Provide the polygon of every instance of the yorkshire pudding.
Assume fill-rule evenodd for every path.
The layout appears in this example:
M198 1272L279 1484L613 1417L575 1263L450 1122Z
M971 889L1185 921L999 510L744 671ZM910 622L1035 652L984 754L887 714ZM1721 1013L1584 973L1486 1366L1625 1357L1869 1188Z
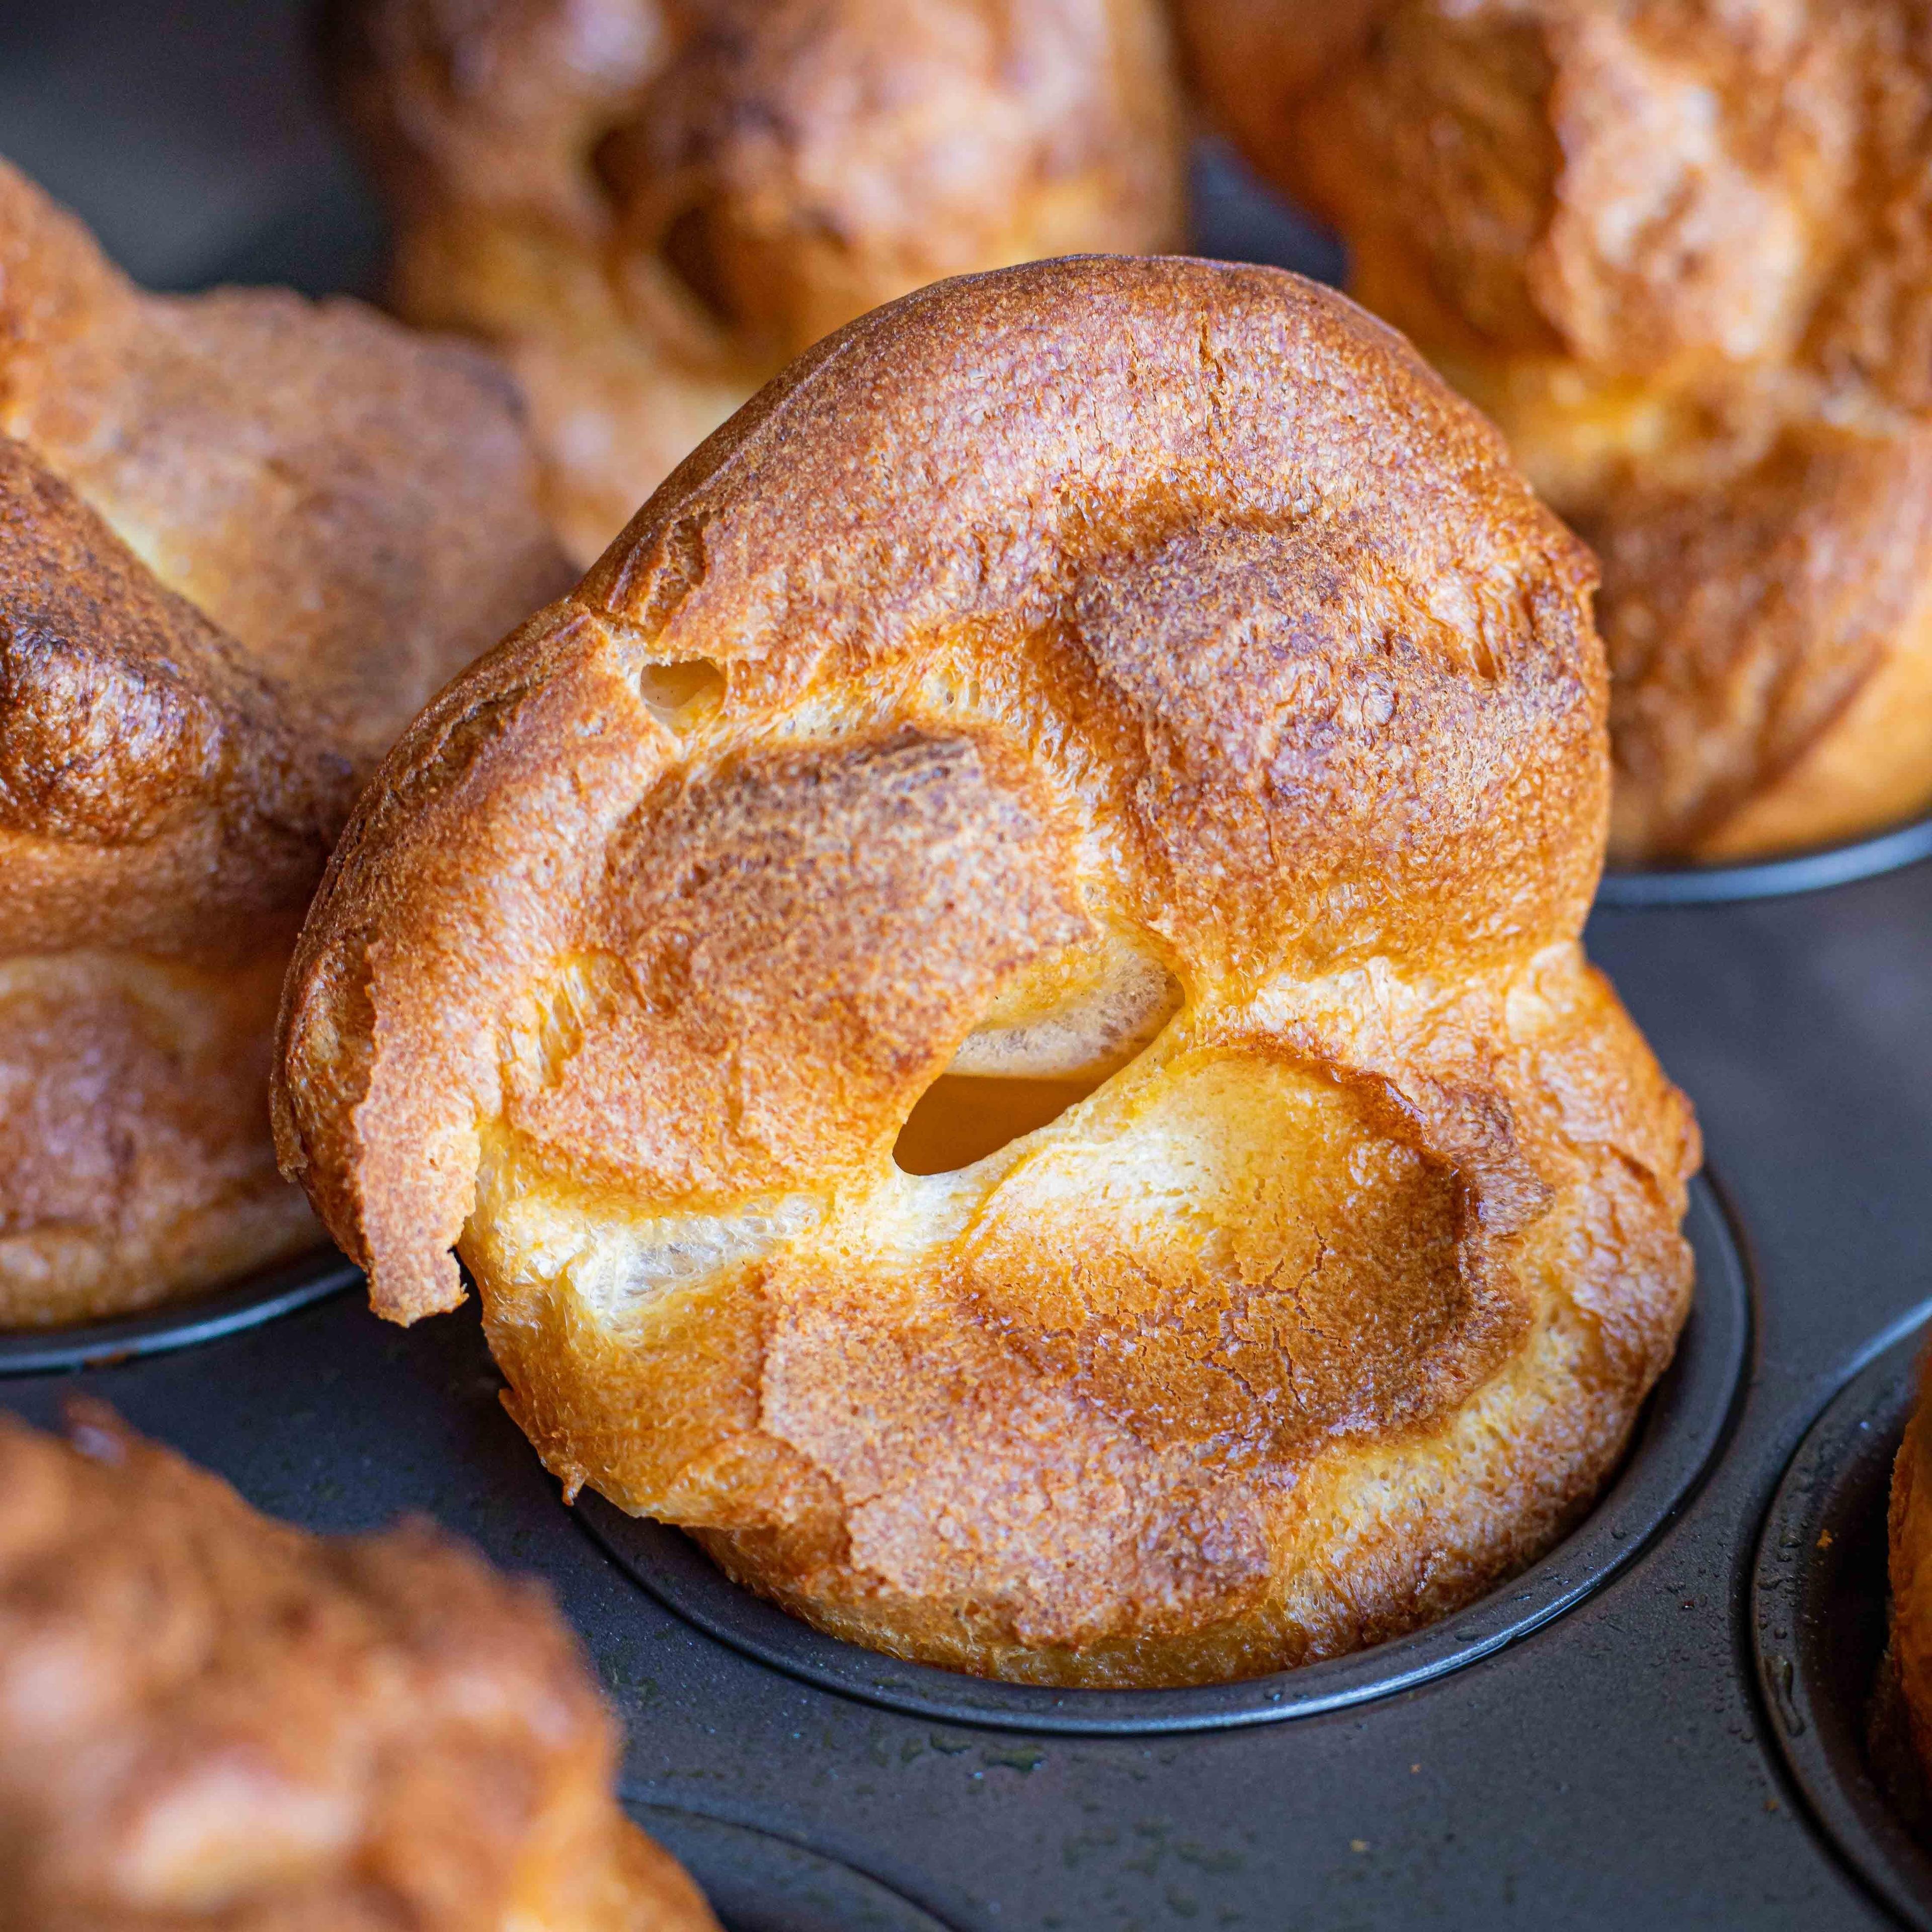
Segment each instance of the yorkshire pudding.
M224 1482L131 1434L98 1403L74 1403L67 1444L0 1414L0 1888L8 1924L39 1932L172 1932L194 1924L232 1932L716 1932L716 1922L682 1870L620 1813L610 1792L619 1741L573 1642L539 1587L506 1580L426 1523L364 1538L322 1540L256 1514Z
M406 319L479 335L508 358L530 396L555 526L580 566L591 562L677 461L800 350L860 313L942 276L1079 250L1152 250L1178 241L1182 217L1178 113L1160 0L335 0L329 41L347 116L361 134L397 220L393 299Z
M305 1203L275 1174L266 1089L279 983L303 909L359 782L410 716L449 675L568 580L536 503L534 469L504 378L470 351L424 342L356 304L232 290L188 299L145 296L115 272L79 225L0 162L0 1325L52 1322L134 1309L318 1242Z
M1533 482L1598 550L1604 577L1596 614L1610 650L1615 776L1610 851L1621 860L1741 860L1870 832L1932 805L1932 55L1918 9L1901 1L1363 0L1315 8L1288 0L1183 0L1186 35L1208 98L1261 168L1335 223L1350 244L1353 287L1498 421Z
M812 351L683 464L571 598L470 670L417 721L357 810L290 969L275 1105L283 1157L396 1320L453 1306L467 1264L515 1416L564 1484L694 1530L727 1570L828 1630L906 1655L1016 1680L1150 1686L1238 1678L1369 1643L1450 1610L1541 1550L1586 1507L1672 1348L1691 1286L1679 1222L1697 1144L1692 1116L1577 944L1600 862L1607 767L1588 556L1519 479L1498 438L1392 334L1340 297L1279 271L1156 258L1048 262L940 284L865 317Z

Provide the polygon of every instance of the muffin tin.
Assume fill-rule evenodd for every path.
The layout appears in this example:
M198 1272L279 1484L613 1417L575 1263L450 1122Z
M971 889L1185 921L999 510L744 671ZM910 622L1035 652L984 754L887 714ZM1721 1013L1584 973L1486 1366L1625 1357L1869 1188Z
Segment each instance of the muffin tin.
M152 1312L47 1330L0 1330L0 1376L30 1375L114 1365L139 1358L197 1346L262 1324L362 1282L361 1272L338 1253L328 1250L300 1257Z
M1460 1618L1359 1658L1216 1691L1146 1694L1024 1692L905 1666L820 1638L734 1589L674 1533L629 1523L592 1499L569 1512L506 1414L472 1308L404 1332L374 1320L339 1259L300 1263L163 1316L0 1342L0 1402L46 1424L79 1388L232 1480L260 1506L324 1532L354 1530L423 1510L556 1592L626 1726L626 1801L706 1888L733 1932L1274 1927L1804 1927L1808 1932L1932 1922L1932 1872L1874 1792L1850 1701L1874 1658L1874 1532L1917 1323L1932 1310L1932 825L1758 866L1608 878L1588 943L1700 1113L1726 1193L1700 1184L1693 1220L1700 1279L1694 1323L1618 1479L1568 1543ZM138 9L113 0L112 18L73 42L35 128L88 146L90 176L0 128L0 144L81 206L107 191L83 68L96 43L121 72L198 59L206 100L241 56L221 8ZM1209 153L1197 176L1204 245L1334 272L1335 258ZM352 283L368 255L368 212L340 176L267 218L277 249L300 226L308 286ZM296 10L263 7L248 59L256 141L276 116L300 153L318 142ZM130 176L204 142L205 130L130 124L116 164ZM1820 1564L1814 1522L1846 1526L1834 1563ZM253 273L267 242L237 242L231 273Z
M1826 889L1876 876L1932 857L1932 816L1926 816L1862 838L1749 863L1607 870L1601 882L1597 902L1600 906L1624 908L1720 904Z
M1750 1592L1753 1643L1774 1736L1807 1801L1844 1856L1910 1925L1932 1929L1932 1849L1901 1814L1909 1805L1924 1817L1926 1796L1906 1756L1891 1756L1871 1732L1887 1688L1883 1678L1888 1636L1887 1514L1893 1464L1917 1390L1916 1361L1924 1345L1922 1314L1914 1314L1898 1338L1879 1347L1872 1361L1852 1377L1807 1435L1780 1485L1761 1536Z
M784 1838L723 1820L663 1806L634 1804L630 1808L638 1822L676 1856L699 1883L730 1932L945 1932L942 1924L914 1903L854 1869Z

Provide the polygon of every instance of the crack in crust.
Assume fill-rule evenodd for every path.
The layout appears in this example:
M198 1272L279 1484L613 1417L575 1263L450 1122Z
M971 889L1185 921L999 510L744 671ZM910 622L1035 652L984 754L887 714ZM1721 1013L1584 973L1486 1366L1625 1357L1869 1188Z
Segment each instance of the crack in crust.
M1932 527L1924 512L1932 404L1927 345L1932 310L1932 44L1921 9L1902 0L1717 2L1714 0L1376 0L1312 9L1284 0L1189 0L1184 32L1214 108L1261 168L1336 223L1351 245L1354 286L1499 423L1533 482L1602 555L1616 772L1611 851L1624 858L1738 859L1870 832L1932 803Z
M1537 1552L1586 1505L1672 1347L1690 1286L1679 1225L1696 1126L1576 942L1604 849L1606 688L1586 554L1529 494L1488 427L1352 304L1276 271L1095 257L946 283L873 314L820 345L691 457L571 599L460 680L417 722L362 802L306 928L289 985L278 1096L280 1144L388 1316L409 1322L461 1298L453 1246L476 1280L512 1412L560 1478L694 1530L730 1572L828 1629L908 1654L1022 1679L1129 1684L1216 1680L1334 1654L1440 1615ZM890 1150L914 1105L983 1028L1073 1009L1099 970L1156 991L1154 1029L1096 1068L1058 1118L950 1171L902 1172ZM718 688L666 723L651 666L715 666Z

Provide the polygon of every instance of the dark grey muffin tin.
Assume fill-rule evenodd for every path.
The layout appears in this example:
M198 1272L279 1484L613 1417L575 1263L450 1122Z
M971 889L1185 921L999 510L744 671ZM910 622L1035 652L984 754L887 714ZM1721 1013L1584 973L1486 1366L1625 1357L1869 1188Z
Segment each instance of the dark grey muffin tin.
M1736 864L1609 871L1602 880L1597 902L1600 907L1632 908L1722 904L1826 889L1871 878L1932 857L1932 818L1928 816L1862 838L1772 859Z
M1922 1310L1849 1382L1807 1435L1778 1487L1760 1538L1750 1596L1751 1636L1772 1733L1808 1804L1842 1853L1909 1924L1932 1929L1932 1846L1924 1828L1932 1809L1894 1710L1888 1739L1884 1703L1898 1694L1886 1678L1889 1594L1887 1574L1887 1508L1894 1462L1918 1387L1917 1364L1924 1344Z
M0 1343L0 1402L46 1424L79 1388L229 1478L261 1507L323 1532L364 1528L419 1509L552 1586L627 1727L626 1802L709 1889L734 1932L1204 1928L1804 1928L1932 1924L1925 1862L1876 1800L1849 1703L1871 1652L1884 1484L1915 1320L1932 1309L1932 828L1894 836L1774 866L1612 878L1588 937L1667 1067L1695 1098L1726 1193L1701 1190L1694 1217L1701 1276L1694 1324L1618 1480L1568 1544L1460 1618L1364 1657L1225 1691L1087 1697L1013 1691L902 1666L818 1638L728 1586L669 1532L626 1525L597 1504L569 1513L503 1412L472 1310L400 1331L371 1318L339 1262L296 1268L160 1318ZM315 104L297 8L23 3L0 11L0 147L106 227L154 282L286 276L311 289L367 285L376 227ZM1210 153L1197 180L1202 245L1334 272L1334 254ZM1857 1560L1815 1574L1800 1527L1832 1510ZM226 228L190 221L170 241L170 212L220 206Z

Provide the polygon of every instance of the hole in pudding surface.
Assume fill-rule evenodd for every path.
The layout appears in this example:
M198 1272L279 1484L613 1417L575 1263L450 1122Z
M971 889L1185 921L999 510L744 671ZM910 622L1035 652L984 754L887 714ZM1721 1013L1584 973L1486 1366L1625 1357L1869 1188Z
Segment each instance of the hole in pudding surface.
M945 1072L922 1095L901 1131L893 1150L893 1162L905 1173L922 1175L948 1173L964 1168L1021 1137L1045 1126L1104 1084L1110 1072L1097 1071L1090 1076L1055 1078L1018 1078Z
M638 670L637 680L639 697L657 720L674 730L686 726L724 696L726 680L718 665L707 658L693 659L646 664Z
M743 323L721 256L716 217L708 207L696 204L686 207L667 224L659 244L659 257L674 278L712 321L728 332Z
M1066 950L1037 962L1003 987L952 1062L916 1102L895 1144L892 1160L902 1172L922 1175L956 1172L1049 1125L1136 1058L1180 1008L1180 986L1164 968L1124 940L1111 935L1095 945Z

